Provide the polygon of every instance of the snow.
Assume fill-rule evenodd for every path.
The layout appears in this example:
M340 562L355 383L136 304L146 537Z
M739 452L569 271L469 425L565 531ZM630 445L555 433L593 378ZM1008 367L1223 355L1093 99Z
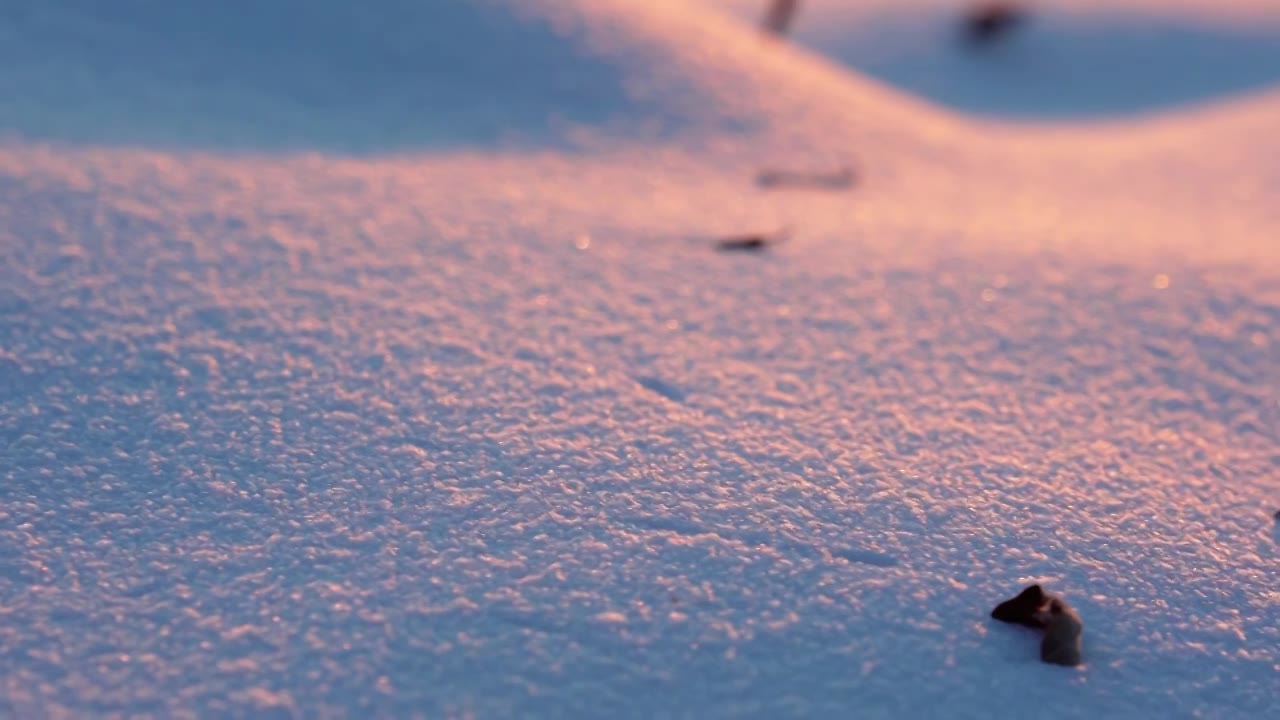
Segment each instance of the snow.
M980 2L939 1L908 3L860 0L820 0L799 4L791 35L801 43L876 78L950 106L982 114L1040 119L1094 118L1154 111L1259 90L1280 81L1280 16L1235 1L1222 8L1206 2L1198 8L1171 8L1168 1L1126 0L1088 8L1077 2L1026 2L1018 25L1006 38L983 47L967 40L963 28L967 13ZM762 16L764 3L756 0L706 0L750 22Z
M603 124L652 111L650 101L626 93L627 69L594 51L572 11L520 8L554 3L505 4L459 0L381 0L375 9L348 2L229 0L215 3L75 0L8 0L0 10L0 60L5 66L0 126L26 136L79 142L173 146L195 145L225 149L313 149L371 152L416 148L480 147L548 141L560 126L577 123Z
M1280 340L1280 150L1276 85L1158 113L1042 125L970 117L896 90L698 3L629 0L325 3L186 5L53 1L5 4L0 113L0 258L0 715L26 717L136 715L521 717L939 716L1248 717L1271 710L1279 676ZM1033 580L1064 596L1084 618L1084 667L1043 665L1034 633L990 620L989 609ZM768 188L753 182L760 171L824 172L847 166L858 178L847 190ZM789 239L756 255L715 252L717 237L785 229ZM1203 2L1198 12L1235 20L1246 6Z

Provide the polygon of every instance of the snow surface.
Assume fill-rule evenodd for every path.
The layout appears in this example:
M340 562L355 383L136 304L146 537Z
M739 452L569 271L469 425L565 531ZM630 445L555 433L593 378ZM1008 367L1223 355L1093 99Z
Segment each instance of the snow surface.
M361 152L545 142L561 125L599 123L652 113L653 101L624 88L626 68L589 48L607 39L603 28L592 38L568 9L537 14L521 8L532 3L453 0L381 0L375 5L304 0L220 0L216 2L168 2L156 0L6 0L0 4L1 127L27 137L100 143L239 148L324 149Z
M982 48L966 39L963 22L978 0L934 0L905 3L893 0L801 0L789 36L869 75L953 107L986 114L1042 119L1104 117L1163 109L1251 91L1280 82L1280 13L1274 3L1240 2L1179 7L1167 0L1114 0L1091 7L1077 0L1014 3L1025 10L1019 25L1005 37ZM750 22L762 17L765 0L702 0Z
M1137 120L1031 126L953 114L758 32L703 3L614 0L341 3L233 3L242 21L195 3L0 3L4 31L28 45L3 43L0 166L0 716L500 717L1259 717L1273 710L1280 685L1280 329L1280 90ZM1035 634L990 620L989 609L1033 579L1066 596L1086 622L1083 668L1040 664ZM759 188L759 171L824 172L848 166L859 181L842 192ZM757 255L714 252L718 236L786 228L788 241ZM429 27L422 45L374 60L380 33ZM55 54L40 43L74 31Z

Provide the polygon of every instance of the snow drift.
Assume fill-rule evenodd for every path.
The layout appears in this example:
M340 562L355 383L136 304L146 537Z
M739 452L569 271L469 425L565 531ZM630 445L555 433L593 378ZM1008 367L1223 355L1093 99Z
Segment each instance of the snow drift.
M1031 128L945 112L685 2L567 1L554 3L255 3L251 27L202 4L1 3L9 36L0 70L10 139L0 147L0 714L28 717L130 714L266 716L970 717L1259 716L1273 707L1280 638L1275 589L1280 290L1276 92L1147 120ZM991 605L1032 581L1064 597L1085 621L1084 666L1069 670L1040 663L1034 634L990 620ZM853 167L857 182L829 190L760 187L761 169L799 172ZM790 240L755 256L714 252L719 236L785 228ZM428 119L390 140L383 130L404 121L400 99ZM305 130L278 131L297 102ZM463 74L447 62L490 56ZM104 112L119 90L121 122ZM93 78L79 90L48 83Z

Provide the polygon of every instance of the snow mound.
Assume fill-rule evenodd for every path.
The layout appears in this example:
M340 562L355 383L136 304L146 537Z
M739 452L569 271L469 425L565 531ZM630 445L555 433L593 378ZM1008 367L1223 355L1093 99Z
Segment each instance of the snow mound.
M698 114L694 91L676 78L656 89L647 86L658 73L642 71L646 65L660 66L664 59L628 44L628 29L588 23L586 4L519 0L387 0L373 4L342 0L231 0L207 3L122 0L118 2L17 0L0 5L0 129L27 138L106 144L244 149L394 150L398 148L562 144L576 126L618 126L622 131L660 133Z
M582 115L564 132L543 122L552 87L518 67L476 76L531 108L525 117L484 101L491 89L459 87L451 118L527 134L518 152L450 126L411 139L434 150L351 157L328 150L379 137L347 128L299 136L308 153L261 153L227 138L238 118L210 119L203 139L173 126L137 133L142 145L170 136L183 150L19 141L0 144L0 716L485 717L1259 717L1273 710L1280 646L1277 593L1280 397L1280 147L1274 131L1280 95L1123 124L1032 127L958 119L678 0L567 0L533 5L426 3L461 36L467 22L497 22L519 56L570 52L565 72L603 73L607 118ZM992 605L1032 580L1065 597L1085 620L1084 666L1069 671L1039 662L1034 637L988 618ZM191 30L187 11L134 2L109 11L82 4L24 6L23 19L83 28L76 47L131 48L137 25ZM801 175L843 167L852 181L808 189L756 183L762 169ZM717 237L786 229L787 241L757 254L715 252ZM30 43L10 55L33 68L46 60L45 47ZM283 81L258 94L274 103L298 89ZM176 90L148 76L138 93ZM90 73L81 49L58 53Z
M1137 114L1244 94L1280 83L1280 13L1263 13L1214 15L1131 2L1083 8L1067 3L1026 3L1024 19L1005 36L980 46L965 39L964 15L979 2L913 4L839 1L802 3L791 36L800 43L872 77L944 105L974 113L1032 119L1096 118ZM722 2L748 23L760 12L761 2Z

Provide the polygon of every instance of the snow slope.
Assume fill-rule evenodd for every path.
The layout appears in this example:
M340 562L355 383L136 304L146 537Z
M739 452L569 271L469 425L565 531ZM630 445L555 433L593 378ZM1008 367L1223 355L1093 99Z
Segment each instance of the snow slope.
M801 0L788 37L866 74L946 105L977 113L1042 120L1109 117L1168 109L1256 91L1280 81L1280 11L1267 0L1237 0L1221 3L1178 3L1165 0L1116 0L1109 2L1045 0L1017 4L1026 10L1020 23L1008 36L982 47L966 39L964 20L977 2L970 0L926 0L906 3L883 0ZM750 23L763 16L764 0L701 0Z
M73 0L8 0L0 7L0 60L5 66L0 126L28 137L98 143L210 147L222 149L320 149L362 152L545 143L561 135L564 125L624 123L628 117L659 114L656 98L646 98L634 65L648 62L642 51L615 40L619 34L597 24L586 28L580 10L554 2L501 3L494 0L382 0L371 7L345 2L229 0L217 3ZM673 83L663 89L662 108L676 110L681 90ZM678 110L667 119L679 122Z
M1280 669L1279 502L1280 153L1277 91L1147 120L1038 128L969 118L935 108L690 3L629 0L435 4L433 31L465 53L490 45L496 26L542 71L495 67L487 82L516 96L509 111L484 108L475 76L450 74L429 88L452 100L445 121L382 143L383 111L344 101L288 142L239 116L166 108L151 128L93 129L97 96L62 87L66 108L35 97L42 74L8 62L0 74L46 123L0 113L11 139L0 147L0 716L755 717L861 716L1246 717L1273 708ZM1071 670L1040 664L1034 634L990 621L989 608L1033 579L1066 596L1085 618L1085 667ZM96 6L62 1L26 7L56 37L67 22L104 47L134 47L131 69L179 67L173 47L120 40L189 21L144 3L123 4L111 23L87 23ZM228 73L269 49L286 57L252 89L273 119L306 77L325 29L316 18L276 44L251 36ZM849 165L859 176L849 191L770 190L753 182L759 170L822 171ZM784 227L790 240L758 256L713 252L715 237ZM536 81L576 73L605 83L572 102ZM216 28L190 52L215 66L232 33ZM58 61L91 75L103 56L69 46ZM175 88L154 77L130 76L139 97L168 98ZM440 71L424 48L395 73ZM356 5L330 0L316 17L351 18ZM388 2L390 27L427 10ZM368 56L359 35L332 62Z

